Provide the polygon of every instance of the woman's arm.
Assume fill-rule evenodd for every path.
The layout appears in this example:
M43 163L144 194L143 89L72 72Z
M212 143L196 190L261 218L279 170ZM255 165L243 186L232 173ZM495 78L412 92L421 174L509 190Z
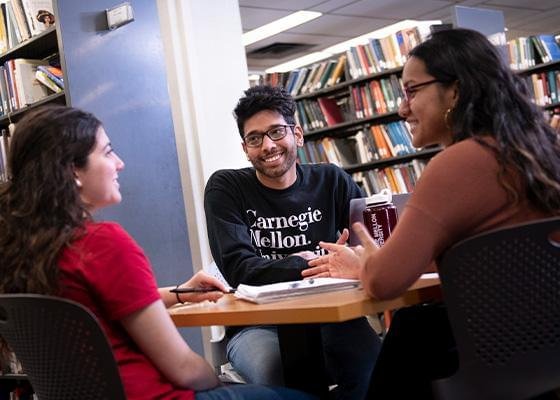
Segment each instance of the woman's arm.
M180 335L172 321L162 301L156 301L150 305L124 318L121 322L128 333L141 350L174 386L198 391L210 389L219 385L218 379L214 373L212 367L200 356L192 350Z

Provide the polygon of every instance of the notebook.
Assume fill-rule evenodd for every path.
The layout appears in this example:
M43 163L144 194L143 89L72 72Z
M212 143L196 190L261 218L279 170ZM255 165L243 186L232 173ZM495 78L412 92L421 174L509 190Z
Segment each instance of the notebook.
M350 201L350 209L349 218L350 236L348 242L350 246L355 246L360 244L359 240L357 236L351 228L352 224L356 222L363 222L363 212L366 207L365 198L357 198ZM392 194L392 203L396 206L398 215L400 216L404 210L405 205L408 200L410 193L406 193L402 194Z
M281 300L285 300L293 298L297 296L320 293L353 288L359 286L359 281L352 279L330 278L314 278L295 281L283 282L258 286L247 285L243 284L239 284L235 293L235 297L256 303L266 303Z

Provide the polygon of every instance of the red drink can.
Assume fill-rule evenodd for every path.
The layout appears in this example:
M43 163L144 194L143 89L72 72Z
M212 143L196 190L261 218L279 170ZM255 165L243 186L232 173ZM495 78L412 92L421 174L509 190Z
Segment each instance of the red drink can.
M367 198L366 199L366 207L363 214L364 223L373 239L377 242L378 246L383 246L385 242L390 236L396 225L398 217L397 209L391 201L392 197L391 193L388 189L384 189L379 193Z

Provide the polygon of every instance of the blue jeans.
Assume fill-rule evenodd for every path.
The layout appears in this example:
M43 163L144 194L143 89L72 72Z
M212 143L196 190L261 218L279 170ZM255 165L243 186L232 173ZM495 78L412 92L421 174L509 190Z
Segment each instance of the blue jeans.
M381 345L379 338L369 325L365 317L341 323L321 324L321 332L326 369L333 383L338 385L336 396L337 400L348 399L352 400L365 398L373 368ZM227 357L237 372L249 383L280 386L284 385L281 358L276 327L272 326L256 326L243 329L230 339L227 345Z
M196 400L276 400L286 399L287 400L312 400L317 398L309 394L286 388L270 387L255 385L242 385L235 385L225 386L206 391L196 392L195 397Z

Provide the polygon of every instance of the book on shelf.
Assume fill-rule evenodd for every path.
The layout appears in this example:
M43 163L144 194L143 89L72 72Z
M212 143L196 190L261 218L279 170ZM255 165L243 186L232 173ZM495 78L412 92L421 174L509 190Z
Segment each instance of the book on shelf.
M16 28L19 33L20 39L21 37L20 43L30 38L32 35L26 19L24 10L23 5L21 0L10 0L8 3L11 8L13 12L14 20L16 24L15 28Z
M255 303L267 303L282 300L288 300L300 296L342 290L359 287L359 280L334 278L315 278L313 279L307 279L296 281L283 282L259 286L255 286L242 284L238 285L235 293L235 297Z
M5 13L5 5L2 5L2 7L0 7L0 54L1 54L5 53L8 49L8 40L6 26L6 21L4 11Z
M18 58L20 59L9 60L10 64L13 65L13 78L16 96L16 103L18 109L36 102L49 95L48 89L36 79L35 74L39 65L45 65L47 61L41 60L26 59Z
M0 182L5 182L8 180L7 167L7 149L8 141L4 138L9 134L5 128L0 131Z
M62 68L51 65L38 65L37 69L43 72L57 85L62 89L64 89L64 85L63 74L61 69Z
M543 53L547 59L542 62L550 62L560 60L560 49L554 38L554 35L546 34L542 34L540 35L536 35L541 46L542 45Z
M337 84L342 81L346 68L346 60L347 56L344 54L339 57L339 58L332 73L329 77L327 81L326 86L332 86Z
M327 97L319 97L317 100L321 111L328 126L332 126L340 123L344 121L344 119L337 104L336 99Z
M42 84L55 93L61 93L63 89L58 86L44 71L38 70L37 70L35 74L35 76L38 82Z

